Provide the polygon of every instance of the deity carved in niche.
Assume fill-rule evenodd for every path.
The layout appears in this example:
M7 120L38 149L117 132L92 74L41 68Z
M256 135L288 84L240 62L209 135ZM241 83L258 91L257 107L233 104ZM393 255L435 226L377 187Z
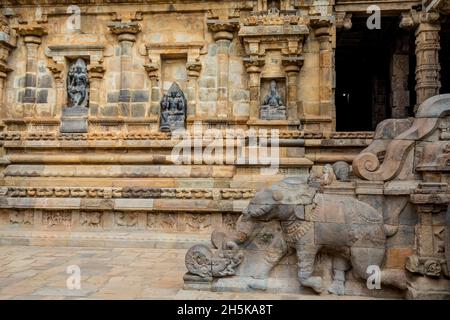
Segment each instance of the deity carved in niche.
M71 66L68 73L67 82L68 104L68 108L84 109L88 107L89 84L86 64L84 60L79 57Z
M161 111L160 130L164 132L170 132L181 128L185 128L186 112L186 99L181 89L177 83L173 83L166 94L163 97L160 103Z
M270 87L268 95L264 98L263 103L261 107L261 119L266 120L282 120L286 119L286 109L280 96L277 89L277 84L275 80L271 80Z

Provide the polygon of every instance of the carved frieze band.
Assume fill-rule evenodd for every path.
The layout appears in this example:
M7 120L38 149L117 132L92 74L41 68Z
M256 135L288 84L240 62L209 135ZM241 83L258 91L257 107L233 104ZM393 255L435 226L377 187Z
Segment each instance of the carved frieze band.
M2 187L0 191L2 196L11 197L49 197L72 198L102 198L106 199L117 198L137 198L160 199L215 199L220 200L249 199L254 196L255 190L251 189L207 189L185 188L148 188L134 187L118 188L72 187Z
M211 232L214 228L233 229L239 216L238 214L230 213L209 213L187 212L183 211L177 212L149 212L110 210L83 210L79 211L65 210L21 209L23 210L16 210L0 211L0 224L28 228L35 230L60 229L75 229L79 228L82 230L89 229L108 230L116 228L145 228L153 231L174 232L180 231L193 232Z
M82 133L66 133L44 132L0 132L0 141L41 141L58 140L62 141L105 140L171 140L171 134L162 132L104 132ZM285 130L286 131L280 130L278 133L280 139L296 139L300 138L319 139L329 138L332 139L373 139L373 132L333 132L329 133L315 132L308 132L295 130L291 131ZM226 131L222 129L224 138L226 135ZM268 134L270 137L270 132Z

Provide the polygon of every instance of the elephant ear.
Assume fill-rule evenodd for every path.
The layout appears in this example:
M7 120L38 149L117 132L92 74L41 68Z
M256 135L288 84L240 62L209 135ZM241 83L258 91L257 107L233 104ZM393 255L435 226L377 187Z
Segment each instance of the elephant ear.
M304 206L302 205L296 205L294 209L294 213L297 218L301 220L305 220L305 213Z

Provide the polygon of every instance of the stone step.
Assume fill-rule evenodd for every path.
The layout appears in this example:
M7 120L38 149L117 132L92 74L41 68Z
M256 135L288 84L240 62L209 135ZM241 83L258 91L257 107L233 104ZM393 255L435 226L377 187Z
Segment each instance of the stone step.
M133 232L107 231L88 232L46 231L26 231L21 229L19 230L0 230L0 246L5 245L49 246L52 247L58 246L95 247L107 247L114 248L118 247L141 248L176 249L188 249L196 244L210 245L210 235L205 233L198 234L192 233L173 233L151 232L141 232L137 231Z

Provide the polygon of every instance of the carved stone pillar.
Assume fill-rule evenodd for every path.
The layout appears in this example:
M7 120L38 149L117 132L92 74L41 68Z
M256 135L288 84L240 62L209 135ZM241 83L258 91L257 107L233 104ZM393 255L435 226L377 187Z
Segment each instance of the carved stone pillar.
M201 65L198 61L198 63L188 63L187 68L187 74L188 78L187 91L188 106L187 111L187 117L192 117L198 115L197 105L198 85L198 78L200 74L201 69Z
M226 118L231 116L230 104L228 102L228 89L229 67L229 48L234 35L234 32L239 29L239 22L236 20L207 20L208 27L213 33L214 41L215 39L217 46L218 72L218 83L217 114L218 118Z
M47 31L45 27L40 25L24 25L18 27L18 32L23 38L26 49L26 68L23 97L21 102L24 104L24 116L32 116L33 108L36 101L37 67L37 52L43 36L47 34Z
M62 113L62 109L61 109L64 104L65 96L65 80L63 76L64 65L60 63L50 63L47 67L52 73L54 77L56 86L55 108L52 113L53 116L60 117Z
M145 65L144 64L145 71L146 70L150 80L151 91L151 95L150 114L152 115L156 115L159 119L160 107L160 99L161 101L160 92L159 79L158 75L159 69L159 65L158 65L154 63L150 63Z
M286 61L286 60L282 62L285 64L285 70L287 77L287 120L298 120L300 116L303 112L298 107L298 99L297 95L298 87L297 85L298 81L298 76L300 71L300 67L302 64L302 60L296 61Z
M419 24L415 33L416 38L415 42L416 46L416 85L417 101L416 108L428 98L438 94L441 86L440 81L440 74L439 53L440 45L439 38L440 24L438 20L440 15L436 13L428 13L421 15Z
M260 82L261 68L264 64L264 60L254 59L244 59L246 70L249 75L249 95L250 121L255 120L255 121L259 119L260 95Z
M98 116L100 97L100 89L101 81L103 77L105 70L101 63L95 63L88 66L89 76L89 82L90 86L89 90L89 114L92 116Z
M319 109L320 115L330 116L332 120L332 126L329 131L334 131L336 126L336 115L334 103L334 86L333 82L334 62L334 54L332 46L332 33L330 20L319 20L314 23L315 31L315 35L319 43L320 48L319 59L320 76L319 77Z
M4 119L6 115L6 111L3 106L4 88L5 82L8 72L13 71L8 65L7 60L11 51L15 48L16 44L16 36L13 30L9 26L8 20L5 16L0 13L0 117Z
M133 45L136 40L136 34L140 32L140 25L136 22L113 22L108 25L112 33L117 35L121 50L120 63L120 85L118 101L119 101L119 114L125 116L130 116L130 106L132 82L132 49Z

